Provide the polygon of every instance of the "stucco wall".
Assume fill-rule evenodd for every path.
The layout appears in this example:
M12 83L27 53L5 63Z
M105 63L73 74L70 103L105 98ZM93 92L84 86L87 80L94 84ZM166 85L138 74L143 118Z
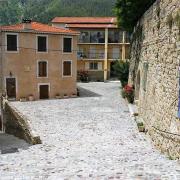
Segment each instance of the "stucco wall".
M73 36L73 52L65 55L62 51L63 41L63 35L47 34L42 34L48 36L48 53L40 53L36 52L36 36L39 34L29 33L18 33L19 44L20 48L18 53L14 53L6 52L4 45L3 49L3 53L2 57L3 61L3 73L4 77L3 82L3 88L5 91L5 78L10 76L10 71L12 77L16 77L17 83L17 100L22 97L26 97L30 95L30 94L34 95L35 99L39 99L38 84L41 83L50 83L50 92L49 94L50 98L54 98L56 94L64 94L72 95L72 93L76 93L77 61L77 36ZM42 78L37 77L37 64L38 60L43 60L48 61L48 77ZM62 66L63 60L72 60L72 77L63 77L62 72ZM2 41L5 45L5 31L2 34Z
M178 102L179 80L178 69L180 57L180 50L179 46L180 40L180 0L160 0L155 2L153 6L146 12L138 24L135 30L131 51L131 60L129 82L130 84L134 84L136 89L136 97L139 109L139 118L143 119L155 145L162 151L175 158L180 157L180 119L177 118L178 108ZM140 84L137 82L140 81Z

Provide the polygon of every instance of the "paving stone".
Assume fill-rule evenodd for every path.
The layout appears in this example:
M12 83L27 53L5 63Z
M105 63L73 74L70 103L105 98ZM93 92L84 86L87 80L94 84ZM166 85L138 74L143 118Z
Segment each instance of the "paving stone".
M78 84L83 88L91 92L89 98L87 93L82 97L78 98L55 100L28 102L12 102L12 105L16 107L19 111L29 119L30 125L33 131L41 137L42 144L37 145L22 149L18 153L4 154L0 154L0 172L2 179L39 180L49 179L49 180L72 179L111 179L134 180L140 179L145 180L155 180L160 179L179 180L180 174L180 162L170 160L153 147L149 137L142 133L139 133L135 122L128 112L128 108L125 102L120 96L119 82L115 82L103 83L99 82L97 83L92 83Z

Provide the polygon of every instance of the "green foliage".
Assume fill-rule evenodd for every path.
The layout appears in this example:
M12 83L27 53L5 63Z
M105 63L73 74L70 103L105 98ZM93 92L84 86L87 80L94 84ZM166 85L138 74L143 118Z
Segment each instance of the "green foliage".
M138 128L140 126L144 126L144 123L142 122L138 122L137 124Z
M120 81L121 81L122 87L123 87L128 83L129 69L129 62L121 60L120 61L116 61L116 62L113 66L115 73Z
M123 98L126 98L129 103L133 103L134 101L134 88L131 86L127 85L122 89L121 93Z
M8 0L8 4L5 4L4 7L0 6L0 25L5 24L11 24L19 22L23 17L25 18L29 18L39 22L48 23L56 16L114 16L113 8L115 5L116 0L100 0L102 1L96 0Z
M20 21L21 19L22 14L23 10L23 8L20 2L18 1L20 0L10 0L5 4L0 4L0 25L3 25L7 24L7 25L16 23Z
M137 22L148 8L156 1L154 0L136 0L138 1L132 0L117 0L116 5L115 12L118 17L118 23L120 27L122 27L127 31L131 32L133 31L133 27L135 26Z

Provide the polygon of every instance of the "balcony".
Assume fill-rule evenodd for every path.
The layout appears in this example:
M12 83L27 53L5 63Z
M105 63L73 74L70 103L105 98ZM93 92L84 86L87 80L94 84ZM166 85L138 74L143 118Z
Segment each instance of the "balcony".
M86 59L95 60L101 60L105 58L105 53L103 52L83 52L81 51L77 53L77 56L78 60Z
M123 43L123 31L115 30L110 30L108 33L108 43Z
M101 44L105 43L105 32L103 31L83 31L85 32L81 32L79 39L79 43L81 44L82 43L90 43Z

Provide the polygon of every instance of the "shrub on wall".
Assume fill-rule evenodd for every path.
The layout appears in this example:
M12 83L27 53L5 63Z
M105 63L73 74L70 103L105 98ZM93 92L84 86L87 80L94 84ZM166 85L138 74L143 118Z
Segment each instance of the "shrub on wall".
M129 62L127 61L119 60L121 61L116 61L116 62L113 67L116 75L121 82L122 87L123 87L128 83L129 69Z

